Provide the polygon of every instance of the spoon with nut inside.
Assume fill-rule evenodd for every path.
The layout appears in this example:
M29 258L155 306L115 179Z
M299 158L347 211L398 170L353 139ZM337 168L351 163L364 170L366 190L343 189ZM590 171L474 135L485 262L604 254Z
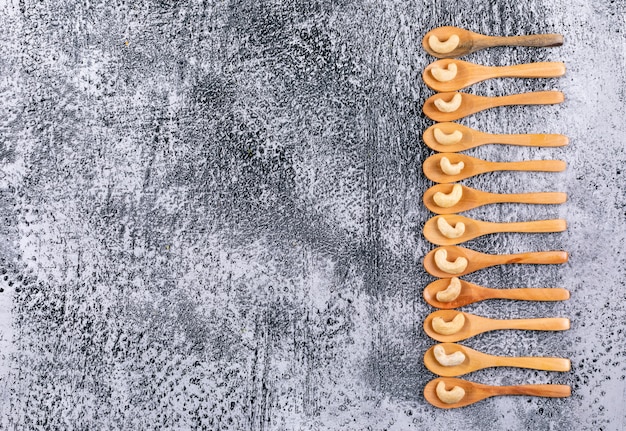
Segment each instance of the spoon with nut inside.
M496 233L512 232L533 233L538 233L561 232L566 230L567 224L564 219L543 220L520 222L497 223L478 220L473 219L459 215L452 214L450 215L440 215L433 217L426 222L423 229L423 234L426 239L432 243L438 245L456 245L481 236Z
M535 105L556 104L564 102L564 94L559 91L540 91L502 96L482 96L458 92L454 92L438 93L428 98L424 104L423 109L424 114L434 121L441 122L450 122L484 110L502 106L517 105Z
M521 395L558 398L567 397L571 396L571 388L567 385L545 384L532 384L505 386L497 386L487 385L469 381L463 379L448 377L441 377L428 382L424 389L424 397L428 402L437 407L445 409L463 407L494 396L509 395Z
M458 246L442 246L430 251L425 257L423 264L427 272L435 277L444 278L448 278L452 276L460 276L474 272L481 269L497 265L514 264L560 264L568 261L568 253L564 251L547 251L497 255L478 252L470 249Z
M446 377L454 377L464 375L482 369L496 367L511 367L550 371L566 372L571 370L570 360L564 358L544 357L510 357L490 355L455 343L440 343L428 349L424 356L424 364L432 373Z
M501 144L521 146L540 147L558 147L568 145L568 138L560 134L496 134L486 133L452 122L444 122L435 124L426 129L423 135L423 139L427 146L436 151L441 152L456 152L463 151L486 144Z
M545 318L503 319L493 319L455 310L436 310L426 317L423 327L427 335L437 341L442 342L452 343L470 338L476 335L496 330L526 330L549 331L562 331L570 328L570 322L568 318L559 317Z
M471 283L456 277L439 279L432 282L424 289L423 296L427 303L434 307L441 309L452 309L489 299L525 300L526 301L559 301L569 299L570 293L567 289L561 288L489 288Z
M560 172L566 170L566 162L559 160L530 160L510 162L493 162L484 160L458 153L438 153L430 156L423 162L423 171L426 177L432 181L440 183L448 183L455 182L478 175L485 173L497 171L527 171Z
M500 194L487 192L475 189L459 184L438 184L426 190L423 196L423 201L426 207L432 212L438 214L454 214L489 204L503 203L546 204L560 204L566 202L567 198L567 194L562 192L539 192L515 194Z
M470 86L475 83L494 78L508 77L529 78L543 78L558 77L565 74L565 64L561 62L543 62L503 66L485 66L464 61L449 59L442 59L428 65L423 72L423 79L427 86L438 92L454 92Z
M429 54L439 58L453 58L460 57L485 48L500 46L513 46L546 47L561 46L563 43L563 36L558 34L544 34L513 36L489 36L456 27L448 26L432 29L424 36L422 44L424 48Z

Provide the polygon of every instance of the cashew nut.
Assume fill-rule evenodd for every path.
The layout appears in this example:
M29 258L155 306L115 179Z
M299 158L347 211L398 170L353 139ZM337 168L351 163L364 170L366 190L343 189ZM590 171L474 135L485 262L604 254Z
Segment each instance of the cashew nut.
M457 204L460 200L462 196L463 192L462 186L456 183L453 187L451 192L447 194L441 192L437 192L433 195L433 199L436 204L440 207L444 208L448 208L453 206Z
M461 161L453 165L447 157L442 157L440 160L440 165L441 169L445 174L450 175L457 175L463 170L465 162Z
M463 135L459 130L455 130L452 134L447 134L442 131L438 128L434 128L434 137L437 142L442 145L453 145L457 143L462 139Z
M433 102L439 111L448 113L456 111L461 105L462 97L460 93L456 93L451 100L447 102L440 98L437 99Z
M451 302L457 298L460 294L462 286L458 277L454 277L450 279L450 282L446 289L436 293L436 299L441 302Z
M437 226L441 234L447 238L451 239L458 238L465 232L465 224L462 222L457 222L453 228L444 217L440 216L437 219Z
M438 53L444 54L452 52L460 43L460 39L458 35L453 34L445 42L441 42L436 35L431 35L428 41L430 46L432 50Z
M433 352L436 360L443 366L455 366L460 364L464 362L466 357L462 351L457 351L449 355L445 351L444 347L440 345L434 346Z
M466 269L468 264L468 260L464 257L460 256L456 258L454 262L447 261L447 250L441 248L436 251L434 256L435 262L438 268L443 271L450 274L460 274Z
M436 393L439 399L444 403L449 404L453 404L460 401L465 395L465 390L459 386L455 386L450 391L446 390L445 383L441 380L436 387Z
M444 335L450 335L455 334L460 331L463 326L465 322L465 318L463 313L459 312L451 321L447 322L441 317L437 317L433 318L432 323L433 330L439 334Z
M455 78L458 71L456 63L449 63L446 69L439 67L432 67L431 72L432 76L438 81L442 82L446 82L450 81Z

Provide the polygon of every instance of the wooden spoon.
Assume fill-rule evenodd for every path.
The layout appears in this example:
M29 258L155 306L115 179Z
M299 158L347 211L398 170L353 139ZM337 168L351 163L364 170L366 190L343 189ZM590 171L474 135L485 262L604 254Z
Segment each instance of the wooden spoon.
M446 122L453 121L478 112L495 107L511 105L537 105L562 103L564 100L564 94L559 91L540 91L538 92L530 92L503 96L489 97L457 92L438 93L428 98L423 107L424 114L433 120L440 122ZM441 112L435 105L435 101L439 99L445 102L450 102L457 93L462 96L460 107L452 112Z
M502 37L504 36L487 36L456 27L448 26L443 26L430 31L423 37L423 48L430 54L438 58L454 58L466 55L481 49L499 46L513 46L546 47L561 46L563 43L563 36L558 34L544 34ZM431 47L429 41L431 35L436 36L441 42L445 42L453 35L458 35L460 42L456 48L450 52L446 53L435 52Z
M436 91L441 92L453 92L467 87L473 84L489 79L503 77L534 78L543 78L558 77L564 75L566 70L564 62L542 62L498 67L494 66L485 66L459 60L444 59L435 61L426 67L423 73L423 79L427 86ZM432 72L433 68L447 69L450 64L454 64L457 70L456 75L451 80L443 82L436 79Z
M513 330L562 331L570 328L570 322L568 318L557 317L553 318L506 319L492 319L454 310L439 310L431 313L424 321L424 330L430 337L440 342L455 342L467 339L482 333L497 330ZM448 335L439 334L432 328L432 320L437 317L441 317L447 322L453 320L461 312L465 318L465 322L462 328L458 332Z
M434 124L427 129L423 135L423 139L427 146L436 151L443 152L457 152L462 151L486 144L504 144L521 146L544 147L558 147L568 145L568 137L558 134L491 134L478 131L457 123L447 122ZM446 135L450 135L458 131L462 136L458 143L444 145L438 142L434 135L434 129L438 129Z
M568 372L571 368L571 364L570 360L562 358L544 357L508 357L489 355L461 345L453 343L443 343L438 345L443 347L447 356L459 351L465 355L465 360L460 365L448 366L441 365L434 355L434 350L436 346L431 347L424 355L424 365L432 372L440 376L451 377L460 376L468 373L486 368L497 367L512 367L550 371Z
M567 199L567 194L560 192L546 192L511 194L497 194L478 190L462 185L462 197L458 203L450 207L446 208L438 206L433 199L435 193L440 192L448 194L452 191L454 184L439 184L428 189L423 196L423 201L426 207L431 211L437 214L452 214L461 212L488 204L499 203L551 204L559 204L564 203Z
M423 233L425 238L432 243L438 245L455 245L475 238L481 236L494 233L511 232L534 233L559 232L566 230L567 227L566 220L560 219L520 222L498 223L481 221L458 215L438 215L428 220L423 229ZM465 225L465 230L459 237L453 238L449 238L443 235L438 226L438 221L441 217L451 226L456 226L460 222Z
M466 248L458 246L442 246L432 250L425 256L423 264L427 272L435 277L446 278L465 275L487 267L506 264L558 264L568 262L568 253L564 251L529 252L516 254L496 255L482 253ZM447 260L453 262L459 257L465 257L468 262L467 267L462 271L456 274L451 274L440 269L435 262L434 255L439 249L443 249L447 251Z
M431 381L424 387L424 396L428 402L437 407L445 409L463 407L493 396L506 395L523 395L545 397L558 398L569 397L571 394L571 388L567 385L545 384L520 385L506 386L498 386L486 385L468 381L461 379L460 378L438 378ZM451 390L454 386L458 386L464 389L465 393L464 397L458 402L450 404L445 403L440 400L436 393L436 388L440 381L444 382L447 390Z
M566 170L566 162L558 160L537 160L510 162L492 162L457 153L437 153L427 158L423 164L423 170L426 177L432 181L440 183L452 183L484 173L498 171L531 171L558 172ZM459 174L451 175L447 174L442 170L441 161L445 156L452 165L463 161L464 165Z
M499 289L489 288L474 284L460 279L461 289L459 296L450 302L443 302L438 300L436 296L438 292L443 291L449 286L451 279L438 279L426 286L423 292L424 299L432 306L441 309L453 309L484 300L491 299L525 300L528 301L557 301L569 299L570 293L567 289L561 288L507 288Z

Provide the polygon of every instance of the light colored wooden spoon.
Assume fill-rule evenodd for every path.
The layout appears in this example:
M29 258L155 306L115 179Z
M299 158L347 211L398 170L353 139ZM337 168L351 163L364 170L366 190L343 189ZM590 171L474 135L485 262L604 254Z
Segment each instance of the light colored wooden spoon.
M568 145L568 138L560 134L491 134L478 131L457 123L448 122L434 124L427 129L423 135L423 139L427 146L436 151L443 152L457 152L462 151L486 144L503 144L520 146L543 147L558 147ZM461 135L460 140L453 144L440 144L434 136L435 128L447 135L452 135L458 131Z
M435 277L444 278L448 278L452 276L460 276L468 274L484 268L498 265L511 264L560 264L568 261L568 253L564 251L554 251L532 252L513 254L499 255L487 254L479 252L466 248L458 246L441 246L431 251L425 256L423 264L427 272ZM447 260L453 262L459 257L463 257L467 259L468 263L466 268L461 272L457 274L451 274L440 269L435 262L434 255L440 249L446 250L447 254Z
M455 342L467 339L479 334L496 330L526 330L549 331L562 331L570 328L570 322L568 318L559 317L549 318L504 319L493 319L480 316L455 310L437 310L428 315L424 322L424 329L428 336L440 342ZM437 317L441 317L447 322L452 321L461 312L465 318L465 322L459 331L453 334L445 335L437 333L433 328L432 323L433 319Z
M503 386L498 386L486 385L468 381L463 379L446 377L432 380L425 387L424 392L424 396L428 402L437 407L445 409L463 407L477 402L490 397L504 395L522 395L543 397L560 398L569 397L571 394L571 388L567 385L545 384L534 384ZM462 399L455 403L449 404L442 402L436 394L436 388L440 381L444 382L447 390L452 390L456 385L464 389L465 393Z
M437 360L434 354L435 345L428 349L424 356L424 365L432 372L440 376L449 377L454 377L464 375L482 369L494 367L511 367L551 371L568 372L571 368L571 364L570 360L562 358L546 357L512 357L496 356L488 354L454 343L443 343L438 345L443 347L446 355L451 355L457 352L462 352L465 356L464 362L453 366L444 366Z
M426 33L423 39L423 47L429 54L439 58L454 58L463 56L481 49L500 46L513 46L546 47L561 46L563 43L563 36L559 34L545 34L514 36L490 36L484 35L456 27L448 26L444 26L432 30ZM458 36L460 41L457 47L449 53L442 53L434 51L431 47L429 41L431 35L436 36L441 42L445 42L453 35Z
M458 92L438 93L428 98L423 107L424 114L433 120L440 122L447 122L456 120L484 110L496 107L514 105L533 105L556 104L564 102L564 94L559 91L538 91L502 96L481 96L465 93ZM436 100L440 99L445 102L451 102L456 94L460 94L462 98L460 106L455 110L451 112L441 112L435 105Z
M423 196L423 201L426 207L431 211L437 214L452 214L462 212L488 204L501 203L549 204L560 204L566 202L567 198L566 193L558 192L544 192L513 194L499 194L481 191L462 185L462 197L458 203L448 208L441 207L436 204L433 197L438 191L448 195L453 189L454 184L438 184L428 189Z
M498 171L531 171L558 172L566 170L566 162L559 160L536 160L509 162L492 162L457 153L438 153L432 155L425 160L423 164L423 171L426 177L432 181L439 183L452 183L484 173ZM456 164L463 161L464 166L458 174L454 175L447 174L442 170L441 161L444 157L448 159L451 164Z
M542 62L504 66L485 66L459 60L447 59L434 61L423 70L423 79L427 86L432 89L439 92L454 92L470 86L474 84L488 79L505 77L526 78L546 78L563 76L566 70L564 62ZM453 64L456 68L456 74L451 80L443 81L438 80L432 72L432 68L439 69L448 69L449 64Z
M440 245L455 245L484 235L507 232L536 233L561 232L566 230L567 226L566 220L562 219L544 220L521 222L498 223L481 221L458 215L438 215L428 220L424 226L423 231L424 237L433 244ZM457 226L457 223L463 223L465 226L464 232L459 236L455 238L449 238L443 235L438 226L438 222L441 217L451 226Z
M443 291L449 286L451 279L437 279L425 287L423 295L427 303L434 307L441 309L453 309L474 303L489 299L523 300L530 301L557 301L569 299L570 293L567 289L561 288L503 288L499 289L489 288L474 284L461 279L459 280L461 287L460 294L453 300L449 302L442 302L437 299L437 293Z

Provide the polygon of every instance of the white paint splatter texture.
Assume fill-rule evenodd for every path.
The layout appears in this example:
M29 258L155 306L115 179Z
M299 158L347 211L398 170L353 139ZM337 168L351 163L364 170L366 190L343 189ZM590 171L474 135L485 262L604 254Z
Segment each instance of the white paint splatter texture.
M255 1L117 1L105 3L25 0L0 3L0 221L0 425L7 429L196 429L309 430L542 429L611 430L624 428L625 337L623 226L626 219L624 169L624 6L616 1L453 2ZM421 104L432 92L421 83L420 73L431 60L420 47L423 33L438 25L458 25L486 34L564 33L567 44L557 49L501 48L474 53L465 60L498 66L535 61L565 61L569 72L561 79L485 81L467 91L491 96L546 89L564 90L567 102L560 106L499 108L461 120L463 124L492 133L566 133L572 144L562 150L489 146L466 152L489 160L561 158L570 164L566 173L493 173L464 181L466 185L494 192L566 190L570 201L560 206L501 205L472 210L467 215L492 222L567 217L570 229L562 234L498 234L466 244L491 254L563 248L571 252L570 264L554 267L491 268L466 278L489 287L564 286L573 292L569 302L536 304L495 301L465 307L470 312L496 318L566 315L572 318L572 330L559 334L512 331L478 336L463 344L492 354L566 356L573 360L570 374L509 369L483 370L467 377L485 383L567 383L574 388L570 399L496 398L454 412L435 409L423 400L422 387L433 377L422 364L422 354L434 343L422 332L422 320L432 310L422 299L422 288L432 280L422 269L420 259L431 248L420 232L429 215L420 198L431 183L422 176L421 163L431 152L421 142L421 132L432 123L421 114Z

